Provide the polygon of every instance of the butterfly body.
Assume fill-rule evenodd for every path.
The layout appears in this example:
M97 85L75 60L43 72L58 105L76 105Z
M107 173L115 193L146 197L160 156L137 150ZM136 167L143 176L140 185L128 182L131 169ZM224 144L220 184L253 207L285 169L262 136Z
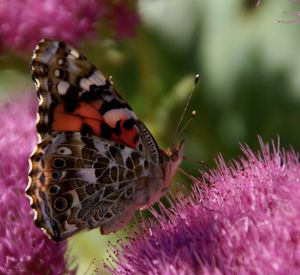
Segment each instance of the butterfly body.
M35 212L35 223L41 228L55 241L63 240L84 229L100 228L101 233L106 234L117 231L128 222L136 210L150 206L160 198L168 189L176 169L182 160L183 148L181 143L169 153L160 149L146 126L140 121L127 103L115 90L110 80L106 78L82 55L77 50L62 42L43 39L37 46L34 52L31 65L32 75L36 85L39 98L39 105L37 127L39 142L30 159L29 183L26 192L31 201L31 205Z

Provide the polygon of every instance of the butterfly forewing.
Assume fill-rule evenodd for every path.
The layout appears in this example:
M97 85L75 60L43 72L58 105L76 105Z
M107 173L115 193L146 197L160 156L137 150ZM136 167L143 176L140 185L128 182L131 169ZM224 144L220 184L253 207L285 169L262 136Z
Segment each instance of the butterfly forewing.
M38 131L43 139L50 131L79 131L82 133L91 134L121 143L145 153L146 148L143 148L139 127L139 121L127 102L117 93L108 79L100 72L81 54L75 49L63 42L47 40L43 40L37 46L34 52L31 67L32 75L37 87L40 98L39 115L40 117L37 126Z

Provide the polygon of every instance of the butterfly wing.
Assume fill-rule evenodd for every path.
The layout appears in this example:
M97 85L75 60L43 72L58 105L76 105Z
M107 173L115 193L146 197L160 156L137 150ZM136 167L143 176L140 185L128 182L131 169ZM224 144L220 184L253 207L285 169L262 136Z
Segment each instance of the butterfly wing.
M52 239L58 241L65 239L82 229L89 229L100 227L103 234L118 230L130 219L134 212L148 202L147 188L149 173L157 173L144 157L135 150L127 146L108 141L101 138L96 139L90 136L85 136L78 132L63 132L61 133L54 133L41 142L32 158L32 168L30 173L31 183L27 191L33 199L32 206L37 209L36 224L45 230Z
M31 67L33 79L36 85L39 98L39 106L37 128L40 141L31 158L30 182L25 193L31 198L31 204L36 213L35 220L37 225L46 231L53 240L63 240L82 229L100 227L102 233L109 233L118 229L131 218L135 210L146 204L151 197L151 193L156 192L163 178L163 172L160 167L159 150L155 141L143 123L139 120L126 102L114 89L111 82L106 78L82 55L72 47L62 42L48 40L44 40L39 43L34 52Z
M63 42L44 39L37 46L34 52L31 65L32 76L37 88L39 99L39 120L37 124L37 130L42 139L52 131L65 131L80 132L84 134L91 134L126 145L139 151L147 155L154 163L159 164L159 159L158 146L149 131L137 117L125 100L117 93L109 79L108 79L99 71L81 54L74 48Z

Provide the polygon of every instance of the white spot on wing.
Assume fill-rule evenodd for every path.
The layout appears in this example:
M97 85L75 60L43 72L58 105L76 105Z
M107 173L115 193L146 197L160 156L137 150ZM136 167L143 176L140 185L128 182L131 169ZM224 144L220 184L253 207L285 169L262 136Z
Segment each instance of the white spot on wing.
M64 95L65 95L67 91L70 86L70 84L68 82L64 81L59 81L57 85L57 89L59 94Z
M117 120L126 120L132 117L130 111L129 113L128 109L124 108L125 109L113 109L106 112L103 116L104 120L110 127L115 128Z
M97 181L97 179L95 173L95 169L93 168L87 168L80 170L78 173L82 179L88 182L92 183L96 183Z
M36 118L36 124L40 121L40 117L39 113L37 113Z
M75 57L75 58L79 58L80 56L80 55L76 50L72 49L71 48L70 55L71 55Z
M54 41L46 46L46 50L44 50L42 54L37 53L36 58L37 58L39 62L48 64L48 63L50 60L56 53L58 46L58 42L56 41ZM36 52L40 47L39 45L36 48ZM43 41L40 44L41 45L46 42L44 41Z
M90 81L96 85L101 86L101 85L105 85L106 81L106 78L98 71L94 71L92 75L88 78Z
M60 147L57 151L58 154L67 155L72 155L72 153L71 149L70 149L67 147Z
M86 78L82 78L80 81L80 86L83 90L88 91L89 91L90 85L94 84L90 81L90 80Z
M38 133L37 135L38 139L38 143L40 143L42 140L42 138L40 134Z
M107 151L107 146L103 145L105 144L99 140L95 140L97 139L93 140L94 146L99 153L100 155L104 155Z
M43 96L40 96L38 100L39 100L39 106L42 106L44 104L44 100Z
M105 77L99 72L98 71L94 71L91 76L90 76L87 78L82 78L80 81L80 86L83 90L88 91L89 91L91 85L93 85L100 86L105 85L106 81Z
M39 89L41 85L39 80L35 81L34 80L34 84L37 90Z
M60 70L59 69L55 69L54 74L57 78L58 77L60 76Z

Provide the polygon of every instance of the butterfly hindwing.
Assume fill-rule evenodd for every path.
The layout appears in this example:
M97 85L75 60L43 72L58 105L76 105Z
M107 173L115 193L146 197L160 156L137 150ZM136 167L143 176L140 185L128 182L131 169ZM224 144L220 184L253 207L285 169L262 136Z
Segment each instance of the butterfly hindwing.
M32 156L31 185L27 191L33 198L33 205L39 208L37 220L38 226L46 229L48 234L55 240L64 239L83 228L89 229L100 227L102 231L106 231L108 222L120 221L118 215L122 214L127 208L133 211L145 204L148 198L138 191L145 187L141 179L148 177L150 172L150 167L147 160L134 149L117 143L85 136L78 132L70 133L54 133L42 142L38 147L36 154ZM127 222L133 213L129 217L121 216ZM42 152L41 160L35 157ZM119 229L119 225L112 230Z

